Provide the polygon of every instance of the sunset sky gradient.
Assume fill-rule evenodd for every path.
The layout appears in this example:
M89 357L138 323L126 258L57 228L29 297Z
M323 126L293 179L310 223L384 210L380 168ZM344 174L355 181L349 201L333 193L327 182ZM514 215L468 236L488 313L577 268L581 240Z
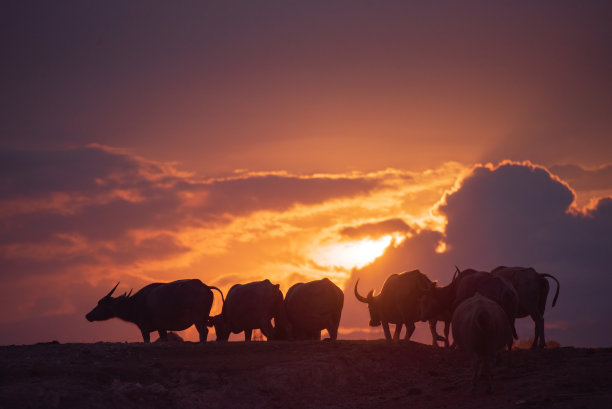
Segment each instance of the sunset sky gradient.
M612 75L612 8L609 2L343 2L149 2L27 1L3 4L0 151L0 343L140 341L137 327L117 320L90 324L83 317L118 280L120 293L152 282L194 277L227 291L233 284L269 278L285 291L295 282L328 277L346 291L340 338L381 338L381 328L368 328L367 308L354 299L351 288L359 277L361 289L381 288L387 275L415 268L446 285L456 266L489 270L499 265L530 266L555 276L562 282L558 305L545 313L548 337L564 345L605 346L612 344L612 328L608 322L612 276ZM532 321L518 320L519 337L532 337ZM425 324L417 324L416 341L431 342ZM182 333L188 339L197 339L194 329Z

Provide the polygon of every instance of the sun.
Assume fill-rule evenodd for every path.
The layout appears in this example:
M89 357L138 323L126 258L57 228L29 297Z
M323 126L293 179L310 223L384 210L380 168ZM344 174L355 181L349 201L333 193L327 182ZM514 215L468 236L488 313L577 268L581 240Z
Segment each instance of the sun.
M377 239L363 239L355 241L341 242L325 246L319 249L313 257L316 262L322 265L330 265L343 267L348 269L353 268L360 268L370 263L380 256L391 243L394 238L390 235L386 235Z

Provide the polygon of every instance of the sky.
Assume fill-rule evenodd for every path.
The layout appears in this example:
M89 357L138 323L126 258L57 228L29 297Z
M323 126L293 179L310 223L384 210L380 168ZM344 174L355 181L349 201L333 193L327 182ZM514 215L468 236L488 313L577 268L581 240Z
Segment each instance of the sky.
M5 2L1 7L0 156L0 343L140 341L138 328L118 320L89 324L83 316L120 280L119 293L151 283L194 277L227 291L231 285L269 278L285 291L294 283L328 277L346 292L340 339L382 338L381 328L369 328L367 308L353 298L352 287L358 277L364 289L380 288L388 275L417 268L441 285L448 284L456 266L489 270L499 265L529 266L560 279L559 304L545 313L547 336L567 346L610 346L612 329L608 324L612 231L612 11L609 2L459 2L350 1L300 2L112 1L67 1L60 4L38 1ZM533 336L529 318L518 320L519 337ZM417 324L416 341L430 342L426 324ZM188 339L198 339L193 328L182 333Z

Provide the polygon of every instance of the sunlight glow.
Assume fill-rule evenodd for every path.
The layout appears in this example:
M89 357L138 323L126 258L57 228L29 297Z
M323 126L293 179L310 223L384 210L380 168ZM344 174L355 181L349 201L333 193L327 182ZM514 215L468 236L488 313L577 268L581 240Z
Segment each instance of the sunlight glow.
M360 268L370 263L380 256L391 243L393 239L392 235L386 235L377 239L365 239L354 241L336 243L321 248L315 256L313 257L318 264L331 266L340 266L348 269L356 267Z

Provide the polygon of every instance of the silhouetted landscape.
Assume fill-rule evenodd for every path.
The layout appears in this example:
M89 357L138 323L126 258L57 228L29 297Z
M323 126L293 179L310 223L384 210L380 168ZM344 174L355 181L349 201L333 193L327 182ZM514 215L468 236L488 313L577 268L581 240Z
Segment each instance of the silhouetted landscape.
M612 406L612 40L612 1L575 2L363 1L130 1L3 1L0 145L0 409L261 408L518 408L607 408Z
M463 351L407 342L389 344L379 341L294 342L208 343L204 345L193 343L141 343L45 344L0 347L0 408L175 408L330 407L339 408L404 407L427 408L607 408L612 395L612 350L564 347L539 350L512 350L509 364L507 352L500 354L500 361L493 370L493 394L472 393L470 389L472 370L470 361Z

